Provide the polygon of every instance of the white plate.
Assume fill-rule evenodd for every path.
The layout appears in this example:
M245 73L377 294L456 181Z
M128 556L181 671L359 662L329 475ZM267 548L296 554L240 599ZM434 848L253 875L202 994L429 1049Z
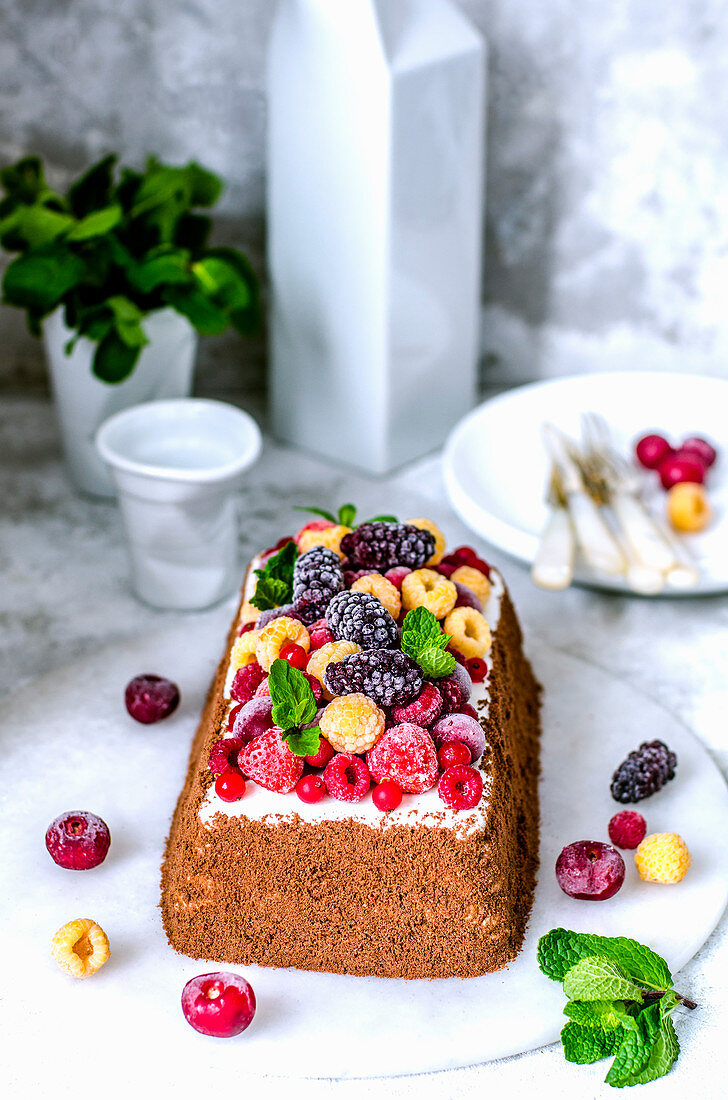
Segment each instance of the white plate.
M625 455L630 455L635 438L655 430L676 442L690 435L702 435L715 442L720 455L706 482L716 516L702 534L685 537L685 543L701 568L700 586L687 594L728 592L728 463L723 452L728 445L728 379L637 371L575 376L516 388L479 406L456 427L448 440L443 461L444 482L452 505L468 526L495 546L525 562L532 563L547 514L544 498L550 465L540 434L543 421L550 420L574 438L579 436L581 412L600 411L612 428L615 441ZM584 569L577 571L576 581L592 586L629 592L623 579L600 577ZM664 493L658 487L656 474L648 477L654 488L650 501L658 509L664 508Z
M534 911L523 951L509 970L479 979L410 982L246 967L245 971L256 991L259 1009L250 1030L225 1042L200 1036L185 1023L178 1003L182 987L191 976L220 967L186 959L167 946L159 915L159 867L172 810L185 773L190 742L231 608L225 608L197 628L192 646L188 624L155 637L109 649L40 680L4 703L0 731L4 748L0 779L4 816L0 892L0 925L10 930L2 962L4 988L12 993L0 1000L8 1091L17 1096L96 1096L101 1081L106 1098L169 1095L170 1081L185 1082L185 1095L225 1096L242 1072L309 1077L375 1077L460 1067L527 1050L555 1040L564 1021L562 988L541 975L534 960L538 936L554 926L632 936L657 948L676 972L695 953L717 923L728 899L728 847L715 841L728 833L728 790L704 748L676 719L627 685L589 665L530 640L537 673L545 685L541 870ZM558 888L552 868L562 845L577 839L607 839L606 825L617 806L608 794L613 767L646 736L662 736L680 757L676 779L642 806L650 831L680 831L691 848L694 864L680 886L664 887L640 883L628 852L626 885L609 903L570 900ZM53 865L42 842L47 824L61 811L86 808L100 814L110 825L113 844L105 864L90 872L68 872ZM60 925L81 915L95 918L110 935L112 959L95 977L80 982L66 977L49 957L49 939ZM139 727L123 711L122 687L132 675L151 671L174 677L183 691L180 711L159 726Z

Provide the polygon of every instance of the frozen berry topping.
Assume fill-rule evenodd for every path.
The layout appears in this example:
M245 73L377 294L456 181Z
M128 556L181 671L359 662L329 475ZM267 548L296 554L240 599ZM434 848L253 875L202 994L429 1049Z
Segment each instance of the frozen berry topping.
M474 808L480 801L483 790L483 782L481 774L476 768L463 764L457 764L444 771L439 781L438 788L438 793L442 801L451 809L457 812Z
M253 697L258 687L265 678L267 674L256 660L244 666L236 671L231 688L231 695L237 702L246 703Z
M234 723L233 732L234 737L240 740L242 744L246 744L266 732L273 727L274 723L272 715L273 704L270 695L262 695L253 698L242 706Z
M228 769L218 776L215 782L215 792L224 802L234 802L239 800L244 796L246 789L245 779L239 771L232 769Z
M180 694L177 685L165 678L151 674L144 674L133 678L127 685L125 691L125 703L128 713L137 721L143 724L152 724L165 718L174 712L180 702Z
M237 767L238 753L244 743L240 737L230 737L219 740L211 749L208 760L208 766L213 773L220 774L228 769Z
M657 740L644 742L623 761L613 775L611 786L612 797L617 801L623 803L636 803L656 793L669 781L674 778L677 758L664 742Z
M249 1026L253 1019L256 1009L256 999L252 988L248 982L238 974L227 972L215 972L198 976L188 981L183 990L181 1000L182 1010L186 1020L193 1028L204 1035L225 1038L239 1034Z
M340 661L330 663L324 673L324 682L329 691L334 695L340 696L360 692L373 699L379 706L388 707L405 706L420 694L423 682L421 667L410 657L397 649L378 649L347 655Z
M416 794L432 789L436 782L439 768L434 744L427 731L412 723L404 722L387 730L366 757L372 774L378 782L386 776L394 780L403 792Z
M324 768L334 755L334 750L330 744L324 736L320 736L318 753L304 757L309 766L316 768ZM317 724L319 719L317 715Z
M319 775L307 774L302 776L296 785L295 790L297 795L302 802L309 804L314 804L322 800L326 795L326 787L323 778Z
M416 699L406 705L394 706L392 710L392 718L395 723L409 722L422 727L429 727L439 716L443 707L442 696L434 683L426 682Z
M368 593L344 591L335 596L328 606L326 613L326 626L337 640L347 640L355 643L363 649L395 648L398 642L398 630L395 621L377 598Z
M643 816L637 812L628 810L619 812L612 817L608 826L608 833L613 844L620 848L632 850L637 848L646 835L646 822Z
M280 729L275 726L247 744L239 753L238 760L239 767L243 774L264 788L279 793L288 793L293 790L302 774L304 766L303 758L292 753L288 746L282 739Z
M431 532L411 525L388 522L372 522L361 525L342 539L341 551L361 567L369 567L384 572L396 566L406 566L412 569L421 568L435 552L436 540Z
M98 815L85 811L72 811L58 816L48 827L45 838L47 850L56 864L66 869L83 870L94 868L103 862L108 852L111 840L108 826Z
M372 800L376 808L383 812L390 812L397 808L401 803L403 795L401 788L390 778L386 777L374 788L372 795Z
M472 755L468 746L461 742L457 741L450 741L444 743L438 751L438 760L443 771L451 767L462 764L470 764L472 760Z
M360 802L366 795L370 786L370 776L368 768L360 756L349 753L337 753L326 766L323 773L323 781L329 794L342 801L349 802Z
M437 747L441 747L445 743L457 741L466 745L472 754L472 759L476 760L483 754L486 744L486 737L481 725L477 720L466 714L460 712L447 715L436 722L432 729L432 736Z
M575 899L596 901L607 900L616 894L623 884L625 872L625 866L621 855L610 845L596 841L579 841L566 846L559 855L555 869L559 885L566 894Z

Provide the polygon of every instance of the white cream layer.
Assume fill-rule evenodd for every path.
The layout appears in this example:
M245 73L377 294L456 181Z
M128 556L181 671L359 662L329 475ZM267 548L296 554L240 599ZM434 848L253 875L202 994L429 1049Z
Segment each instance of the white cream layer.
M369 793L361 803L349 803L327 796L317 804L305 804L292 792L287 795L269 791L251 781L247 783L245 796L237 802L227 803L220 799L212 785L199 809L200 819L205 826L213 827L215 814L261 821L273 824L297 816L306 822L353 820L377 829L398 825L449 828L458 833L468 834L481 829L487 817L490 780L486 773L483 795L479 804L473 810L456 812L446 807L439 797L436 787L420 795L404 795L399 808L386 814L376 808ZM500 574L493 570L491 574L491 588L484 614L493 634L497 628L504 586ZM474 684L470 701L482 719L488 715L489 697L487 677L484 683ZM256 582L254 570L259 567L259 558L254 558L244 589L245 601L253 594ZM224 690L230 709L235 703L229 694L236 669L231 666L228 670ZM225 736L227 718L221 731Z

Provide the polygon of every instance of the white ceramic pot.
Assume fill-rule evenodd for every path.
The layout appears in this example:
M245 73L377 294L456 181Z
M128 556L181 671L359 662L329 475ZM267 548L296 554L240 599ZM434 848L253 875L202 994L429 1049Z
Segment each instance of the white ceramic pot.
M112 384L101 381L92 372L92 359L97 345L84 337L78 340L71 354L66 353L65 346L74 334L65 324L63 310L59 308L44 323L43 340L61 433L63 450L69 475L77 489L95 496L115 497L115 488L108 469L96 450L94 439L98 427L114 413L151 400L189 396L191 391L198 335L186 319L171 308L153 312L143 322L149 343L143 348L132 374L121 383Z

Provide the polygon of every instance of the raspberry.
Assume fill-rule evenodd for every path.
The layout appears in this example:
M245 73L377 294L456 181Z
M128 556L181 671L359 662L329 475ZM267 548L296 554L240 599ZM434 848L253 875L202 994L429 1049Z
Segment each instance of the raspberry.
M472 755L470 749L463 742L455 741L444 743L438 752L438 761L442 769L446 770L450 767L457 765L470 764L472 759Z
M102 928L93 920L86 918L71 920L56 932L51 942L51 953L54 959L66 973L75 978L85 978L97 972L110 956L109 941Z
M392 779L386 777L375 787L372 793L372 800L377 808L383 812L389 812L395 809L401 804L402 798L402 791Z
M152 724L170 715L179 706L180 694L177 685L167 679L151 674L134 677L127 685L125 691L125 703L128 713L137 721L143 724Z
M470 703L466 703L461 705L460 709L457 713L461 713L469 716L474 719L479 721L479 717L478 713L474 707Z
M401 609L401 599L399 589L379 573L370 573L356 579L350 587L350 591L367 593L377 598L382 605L390 614L395 621L398 617Z
M45 837L47 850L56 864L66 869L79 870L91 869L99 865L105 860L111 841L110 833L107 825L98 815L85 811L73 811L61 815L54 819L48 827Z
M402 605L407 611L421 605L433 613L437 619L442 619L454 608L457 598L457 591L453 583L434 570L430 569L418 569L409 574L404 580L402 586Z
M612 796L617 801L623 803L632 803L640 801L659 791L666 783L674 778L677 756L660 739L649 742L644 742L625 759L614 773L610 787Z
M391 778L404 792L417 794L431 789L435 784L439 769L434 745L427 731L412 723L406 722L395 726L386 731L368 755L367 760L373 777L380 782L385 776Z
M310 647L310 641L307 629L299 620L286 616L275 620L261 630L257 643L256 651L258 662L268 672L274 660L279 657L282 646L287 642L295 642L308 652Z
M330 744L322 735L319 742L319 751L314 755L306 756L305 760L308 765L315 768L323 768L334 755L334 751ZM320 713L315 721L320 721Z
M463 585L472 591L483 606L487 603L490 593L491 585L487 576L471 564L458 566L451 576L452 581Z
M325 784L321 776L310 774L306 774L301 777L296 786L295 790L300 800L307 804L314 804L320 801L325 797L326 791Z
M480 683L484 681L488 674L488 664L481 658L472 658L467 661L466 667L473 683Z
M616 894L623 884L625 872L625 866L621 855L610 845L595 841L579 841L566 846L559 855L555 867L556 878L562 890L570 897L581 900L600 901L609 899Z
M323 546L319 546L299 556L294 566L293 589L293 602L295 607L304 601L309 605L318 604L325 608L332 596L343 589L344 583L338 554Z
M480 772L475 768L462 764L457 764L444 771L438 784L438 793L442 801L451 809L458 811L474 808L481 799L483 788L483 782Z
M364 649L396 648L398 644L398 628L393 618L376 597L366 593L345 591L336 595L329 604L326 613L326 625L337 639L345 639L356 643Z
M242 624L239 628L237 632L238 636L242 636L242 635L255 629L255 625L254 621L247 621Z
M463 545L455 548L451 553L445 556L442 560L444 564L452 565L455 567L466 564L470 564L477 556L476 551L471 547Z
M645 837L639 845L635 854L635 863L640 876L643 881L668 885L678 883L683 879L691 864L690 853L683 839L677 833L660 833Z
M239 753L238 764L242 773L264 788L279 793L288 793L294 789L303 772L304 764L303 758L293 754L281 738L281 730L275 726L247 744Z
M489 626L482 614L474 609L467 607L460 607L453 610L448 614L444 624L445 632L451 635L451 644L467 659L475 657L483 657L490 647L491 643L491 636Z
M361 567L371 567L382 572L396 566L408 566L414 569L421 567L435 552L435 537L429 532L411 525L379 521L361 525L342 540L341 550Z
M443 707L443 699L437 687L433 683L427 682L423 687L418 697L406 705L400 705L392 707L392 718L396 724L408 722L424 728L430 726L439 716Z
M306 670L302 673L311 687L315 700L317 704L321 703L323 696L323 690L322 685L318 679Z
M403 706L411 702L421 692L423 680L420 666L410 657L399 650L390 649L366 651L348 656L341 661L328 664L324 676L324 684L334 696L342 696L358 693L366 695L382 707Z
M446 647L447 652L450 652L454 657L457 663L465 667L467 666L467 660L457 649L453 647L451 643L448 643Z
M273 704L269 694L255 697L243 706L236 719L233 729L233 736L241 742L241 747L265 733L275 725L272 716ZM236 765L237 761L231 760L231 764Z
M459 711L462 705L462 693L456 681L451 677L443 677L438 682L438 688L443 702L442 711L446 714Z
M237 767L238 752L243 746L243 740L237 736L219 740L211 750L208 759L208 767L214 774L220 774L231 768Z
M370 775L365 763L360 757L348 752L342 752L334 756L324 769L323 778L327 791L334 797L344 802L359 802L364 798L370 787Z
M360 647L354 643L345 640L325 643L310 656L307 665L307 673L317 679L323 690L324 696L329 700L332 696L324 684L324 674L329 663L336 662L353 653L361 652Z
M335 751L339 753L363 753L372 747L383 734L385 723L385 715L370 698L360 692L334 698L324 710L319 725L322 733Z
M239 800L244 796L246 788L245 780L240 772L232 768L221 773L217 778L215 782L215 791L219 798L226 802L234 802Z
M415 518L407 521L408 525L429 532L435 538L435 549L431 555L424 564L427 566L433 566L439 563L444 555L446 544L445 538L441 530L430 520L426 518Z
M318 650L324 645L335 641L334 637L326 626L325 618L322 618L308 627L311 645L311 650Z
M181 1000L182 1011L188 1023L197 1031L205 1035L226 1038L239 1034L250 1025L256 1010L256 999L252 988L242 976L229 972L216 972L197 976L188 981L183 990Z
M435 745L439 748L443 745L450 742L461 742L469 748L473 760L480 758L485 750L486 738L483 729L477 720L464 713L451 713L437 721L432 728L432 735Z
M626 849L636 849L645 836L646 830L646 822L642 815L634 811L621 811L612 817L607 827L611 842L621 848Z
M233 644L230 657L230 664L237 669L243 667L256 660L256 649L259 633L256 628L246 632L237 638Z
M300 553L305 553L316 547L325 547L336 553L340 560L344 560L345 554L341 549L342 540L351 532L351 528L340 525L335 525L326 527L316 531L311 526L306 530L302 531L298 543Z
M267 696L270 697L269 678L266 674L255 692L254 698Z
M384 574L385 578L392 583L401 592L402 583L405 577L412 571L409 567L403 566L398 566L388 570Z
M240 668L235 674L230 691L232 698L241 703L247 703L254 695L258 687L266 677L264 670L258 662L254 661Z

